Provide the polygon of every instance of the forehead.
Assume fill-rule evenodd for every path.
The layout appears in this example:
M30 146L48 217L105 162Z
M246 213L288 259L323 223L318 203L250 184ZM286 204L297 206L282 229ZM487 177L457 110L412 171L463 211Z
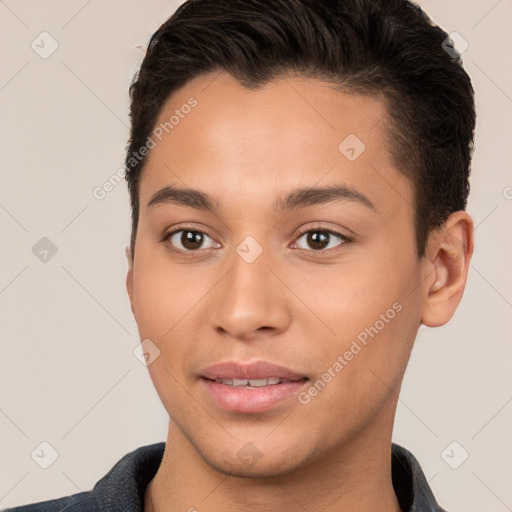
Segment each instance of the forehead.
M388 189L390 181L400 196L412 197L411 185L394 167L388 148L386 123L388 118L385 102L382 97L343 92L320 80L294 76L282 77L257 88L246 88L227 73L211 73L196 78L174 93L163 106L153 131L153 138L156 144L150 151L140 186L141 205L145 205L157 188L171 184L216 191L220 200L234 200L233 190L246 191L255 201L267 197L271 189L277 193L289 187L322 185L343 183L354 188L364 189L378 201Z

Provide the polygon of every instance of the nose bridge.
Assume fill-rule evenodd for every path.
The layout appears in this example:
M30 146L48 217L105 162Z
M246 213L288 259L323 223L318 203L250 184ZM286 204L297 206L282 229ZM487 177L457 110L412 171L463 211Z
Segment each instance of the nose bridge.
M256 299L258 295L269 295L269 289L265 294L265 290L269 285L269 272L268 267L272 265L272 255L251 237L247 238L236 247L232 260L231 272L229 277L231 292L232 296L240 295L242 298L245 293L249 299L254 295Z
M268 267L272 268L275 264L272 254L261 245L252 237L246 237L235 249L230 260L230 269L222 281L216 295L211 320L216 328L230 333L236 337L249 337L257 330L263 327L279 330L284 329L288 319L286 308L286 291L279 284Z

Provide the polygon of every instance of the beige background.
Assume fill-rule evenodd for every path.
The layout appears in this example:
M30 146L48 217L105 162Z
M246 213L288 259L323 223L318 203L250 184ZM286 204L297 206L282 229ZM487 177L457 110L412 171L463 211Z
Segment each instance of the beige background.
M142 445L166 440L167 417L144 367L132 353L139 340L125 290L126 263L124 249L129 240L130 218L127 188L123 181L101 201L92 196L94 188L103 184L122 164L128 133L128 86L151 33L172 13L180 2L90 0L56 1L0 0L0 140L3 146L0 155L0 270L1 374L0 419L1 442L0 504L4 507L57 497L89 489L126 453ZM512 400L511 369L512 248L511 225L512 195L511 156L512 82L510 69L512 0L449 1L425 0L420 4L447 32L457 31L469 44L463 59L476 89L478 113L477 146L473 165L472 192L468 209L475 221L476 248L465 296L451 323L439 329L421 328L406 375L397 414L394 439L416 454L440 503L451 512L501 512L512 510ZM30 455L45 440L58 451L58 459L47 469L40 468ZM30 45L45 30L58 42L58 50L43 60ZM44 264L33 254L32 247L43 237L48 237L59 251ZM458 442L452 460L466 450L470 457L457 469L450 468L441 454L452 441Z

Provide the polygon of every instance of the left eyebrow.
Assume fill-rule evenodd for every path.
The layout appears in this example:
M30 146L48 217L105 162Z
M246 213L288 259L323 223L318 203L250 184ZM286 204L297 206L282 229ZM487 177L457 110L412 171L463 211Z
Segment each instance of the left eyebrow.
M298 188L289 193L284 199L278 198L273 205L273 211L277 213L289 210L320 204L345 201L357 202L372 210L376 211L374 204L363 194L351 187L344 185L333 185L331 186L316 188Z
M298 188L293 190L284 198L278 198L271 207L275 213L308 207L313 205L345 201L355 202L376 211L374 204L363 194L351 187L344 185L333 185L328 187L314 188ZM162 204L176 204L210 212L219 212L219 200L199 190L187 188L181 188L171 185L163 188L155 193L147 204L147 208Z

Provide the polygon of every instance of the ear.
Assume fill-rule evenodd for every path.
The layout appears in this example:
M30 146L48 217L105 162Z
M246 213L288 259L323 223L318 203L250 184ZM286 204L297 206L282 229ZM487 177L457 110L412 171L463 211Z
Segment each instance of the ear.
M126 287L130 302L132 312L135 316L135 312L133 302L133 258L129 247L127 246L125 249L125 253L127 258L128 264L128 268L126 280Z
M468 270L474 247L473 226L473 219L464 211L457 211L451 215L441 228L431 233L425 258L425 275L423 295L424 301L422 309L421 323L430 327L437 327L446 324L452 317L461 300L466 283Z

